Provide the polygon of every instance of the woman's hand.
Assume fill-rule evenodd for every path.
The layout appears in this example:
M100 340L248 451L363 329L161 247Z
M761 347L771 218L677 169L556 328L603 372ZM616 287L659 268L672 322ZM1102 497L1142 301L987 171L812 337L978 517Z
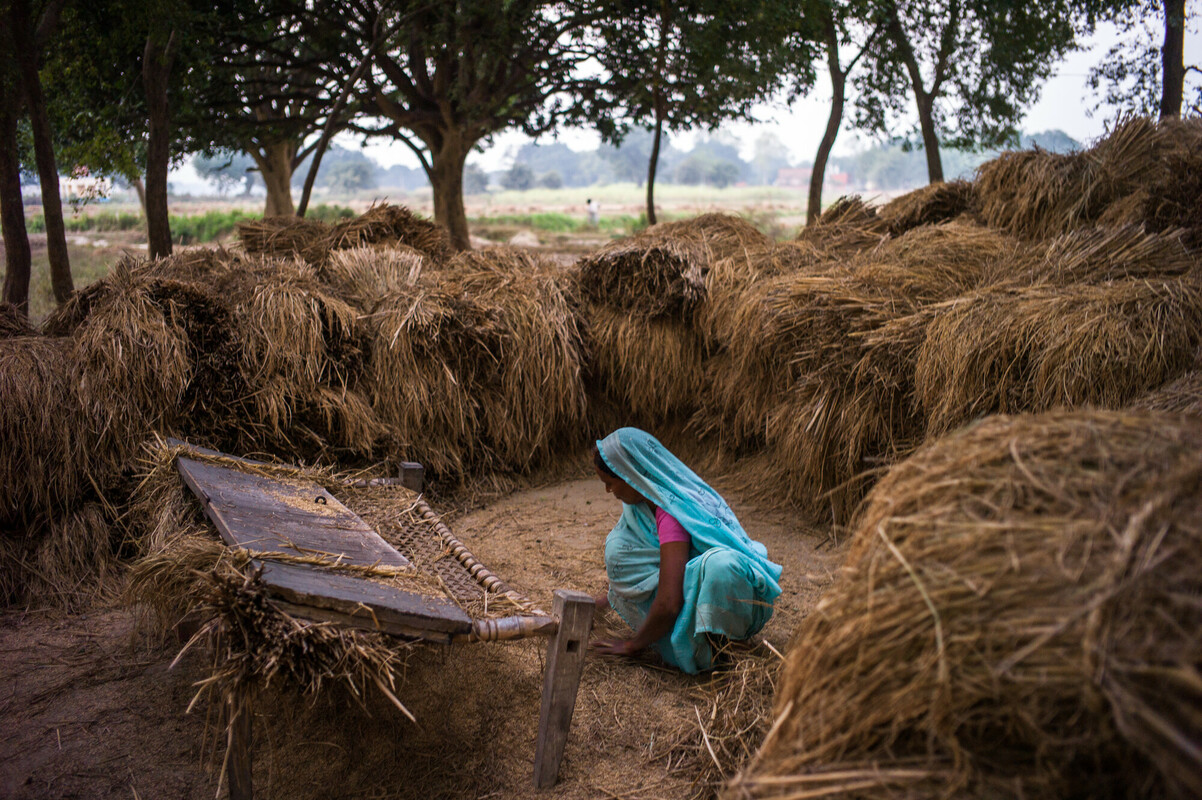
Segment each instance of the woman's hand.
M606 639L594 642L592 648L596 651L602 654L625 656L632 656L638 653L641 648L635 648L633 640L619 639Z

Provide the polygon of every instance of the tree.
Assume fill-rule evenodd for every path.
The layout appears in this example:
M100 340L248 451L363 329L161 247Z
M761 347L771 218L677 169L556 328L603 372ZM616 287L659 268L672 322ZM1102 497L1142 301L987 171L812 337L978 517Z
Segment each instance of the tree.
M807 224L812 224L821 213L822 188L824 183L826 166L842 123L846 99L847 81L856 64L877 40L881 30L880 21L872 17L870 5L864 0L814 0L803 7L803 13L809 13L817 22L817 30L825 55L832 88L832 98L827 123L815 157L810 180L807 210ZM848 61L844 64L841 48L847 50Z
M887 43L871 49L854 81L858 91L856 125L882 135L894 136L906 117L907 95L913 100L930 182L943 181L940 142L962 148L999 146L1014 141L1024 109L1037 98L1041 82L1048 77L1055 62L1074 46L1082 17L1072 0L1050 0L1038 3L1016 3L1008 0L872 0L870 21L880 25Z
M581 77L577 68L588 55L577 34L587 17L585 9L548 0L511 0L502 4L488 0L462 0L456 3L403 2L396 8L383 8L378 0L347 1L340 21L365 42L380 20L406 19L376 58L358 95L362 110L383 120L380 126L356 125L363 132L393 136L415 152L433 187L434 220L448 230L453 245L466 250L470 245L463 197L465 159L478 143L499 132L514 127L533 137L552 130L559 124L584 117L597 80Z
M514 163L511 167L502 177L502 184L505 189L517 191L524 191L533 187L535 182L535 178L533 170L527 165L523 163Z
M559 189L563 187L563 180L558 171L550 171L539 176L537 182L540 187L551 189Z
M328 183L332 191L343 194L349 194L365 189L374 188L376 184L373 171L368 165L362 162L344 161L331 167L328 178Z
M249 197L255 185L256 179L253 171L256 167L254 160L244 153L228 151L216 151L212 156L200 155L192 158L192 165L200 177L216 182L219 192L225 194L238 187L242 188L242 196Z
M31 253L26 226L20 184L20 167L18 136L18 125L20 104L20 87L15 60L5 55L0 57L0 230L5 244L5 278L3 288L3 300L11 303L27 313L31 265ZM0 53L10 54L15 52L16 46L11 25L2 25L0 29Z
M487 192L489 180L487 175L484 171L478 164L473 163L466 165L464 173L464 192L468 195L476 195L483 194Z
M773 183L780 169L789 167L788 149L776 134L768 132L762 134L756 139L752 158L752 179L756 185L769 185Z
M607 98L616 114L597 119L597 127L606 141L618 142L632 125L653 130L647 173L646 213L649 224L655 224L654 187L663 132L687 130L701 125L714 129L723 119L749 119L753 104L786 85L788 64L793 66L792 84L795 92L813 81L807 54L811 47L799 27L792 3L764 0L735 4L711 0L610 0L596 30L602 44L596 55L605 73Z
M30 122L38 174L41 186L43 215L46 227L48 258L54 295L59 304L65 303L73 289L59 189L59 176L54 149L54 136L40 74L42 56L59 25L62 0L48 2L39 9L33 9L29 0L9 0L5 14L13 45L4 57L15 59L15 68L9 73L16 78L13 93L7 93L6 104L22 101ZM14 296L22 296L22 290L14 285ZM26 276L24 294L27 300L28 280ZM6 113L18 114L13 109Z
M1105 90L1104 97L1093 107L1095 112L1103 105L1117 107L1120 113L1133 113L1150 116L1158 114L1161 119L1181 116L1182 106L1188 99L1189 111L1202 115L1202 64L1185 62L1184 35L1187 30L1192 30L1186 0L1144 0L1136 3L1116 3L1107 15L1116 26L1122 39L1108 51L1102 62L1089 71L1087 82L1093 91ZM1152 23L1161 20L1162 31L1158 32Z

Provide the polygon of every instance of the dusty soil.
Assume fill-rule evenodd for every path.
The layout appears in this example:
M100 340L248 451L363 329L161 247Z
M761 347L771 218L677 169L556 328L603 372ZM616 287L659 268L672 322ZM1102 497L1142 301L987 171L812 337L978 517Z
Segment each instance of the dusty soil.
M706 697L712 679L690 677L665 669L652 655L636 661L593 657L587 662L557 787L539 794L530 787L545 641L529 641L418 649L409 660L401 698L419 720L413 725L371 689L361 705L344 689L327 690L317 699L270 690L258 696L254 721L256 793L265 798L524 798L534 796L574 798L678 798L704 795L708 789L697 782L701 766L711 766L698 729L730 709L711 709ZM115 607L69 618L54 612L9 612L0 617L0 797L14 798L212 798L219 792L221 744L216 713L204 703L185 713L210 656L200 647L189 651L172 667L179 643L154 641L139 633L136 612ZM596 479L572 479L513 494L450 521L453 529L486 564L549 609L552 589L563 587L597 593L603 590L602 541L620 510ZM812 606L845 553L823 531L787 513L741 503L736 492L724 491L750 534L766 544L772 557L785 565L784 593L763 636L782 652L796 623ZM598 624L621 628L615 617Z

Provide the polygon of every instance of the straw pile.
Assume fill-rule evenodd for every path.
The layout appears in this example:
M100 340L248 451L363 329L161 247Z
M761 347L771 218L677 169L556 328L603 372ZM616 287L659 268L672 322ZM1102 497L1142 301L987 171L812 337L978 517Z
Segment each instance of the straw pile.
M581 262L579 282L583 298L593 303L647 318L666 317L688 322L705 297L706 278L713 263L768 243L767 238L742 218L721 214L707 214L693 219L656 225L635 236L614 242Z
M324 264L332 251L369 245L384 248L402 245L415 249L437 264L445 261L453 252L445 230L431 222L417 217L405 207L379 203L358 217L332 226L317 221L292 217L274 217L238 224L239 239L247 253L286 258L298 258L316 266Z
M20 336L36 335L37 331L30 323L27 316L12 304L6 301L0 301L0 339L5 339Z
M865 204L859 196L850 196L841 198L824 211L814 223L802 228L797 237L799 241L810 243L821 249L825 256L831 258L850 257L876 246L888 235L889 223L878 215L876 209Z
M657 225L634 237L613 243L580 263L579 290L585 302L581 312L589 360L587 372L591 393L614 407L619 424L639 424L652 427L669 420L688 417L696 409L703 384L705 349L696 321L707 304L708 290L716 286L721 293L754 273L747 267L754 255L769 249L768 239L745 220L730 215L707 214L693 219Z
M937 224L955 219L963 214L971 213L976 200L975 189L972 183L962 180L955 180L950 182L933 183L893 199L880 208L878 214L887 224L891 235L897 236L917 227Z
M1177 377L1191 365L1202 338L1202 283L1195 276L1157 280L1117 281L1103 283L988 290L955 300L930 323L914 369L916 392L926 418L927 436L938 435L984 414L1040 411L1057 407L1122 407L1149 388Z
M1046 239L1080 227L1144 223L1154 232L1183 227L1191 231L1191 240L1196 243L1201 219L1198 204L1202 167L1202 119L1176 120L1159 123L1143 117L1126 120L1091 149L1061 156L1038 150L1005 153L979 168L976 186L984 219L991 225L1027 238Z
M1129 407L1133 409L1202 415L1202 370L1197 369L1195 361L1195 368L1186 373L1176 380L1166 384L1135 399Z
M825 797L898 798L944 796L1053 798L1067 796L1197 796L1202 790L1202 761L1196 745L1202 736L1202 644L1196 634L1202 621L1198 600L1202 547L1202 429L1197 418L1170 415L1081 412L988 420L934 444L894 469L874 490L859 517L848 559L835 585L794 635L775 705L776 718L761 750L734 783L727 796L744 798Z

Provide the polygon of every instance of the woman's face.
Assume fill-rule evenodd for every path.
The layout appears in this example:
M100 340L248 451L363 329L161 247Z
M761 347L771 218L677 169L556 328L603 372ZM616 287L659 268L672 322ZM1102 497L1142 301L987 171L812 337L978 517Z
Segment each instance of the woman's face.
M632 505L648 502L643 496L623 480L606 474L594 465L595 472L605 485L606 491L624 503Z

